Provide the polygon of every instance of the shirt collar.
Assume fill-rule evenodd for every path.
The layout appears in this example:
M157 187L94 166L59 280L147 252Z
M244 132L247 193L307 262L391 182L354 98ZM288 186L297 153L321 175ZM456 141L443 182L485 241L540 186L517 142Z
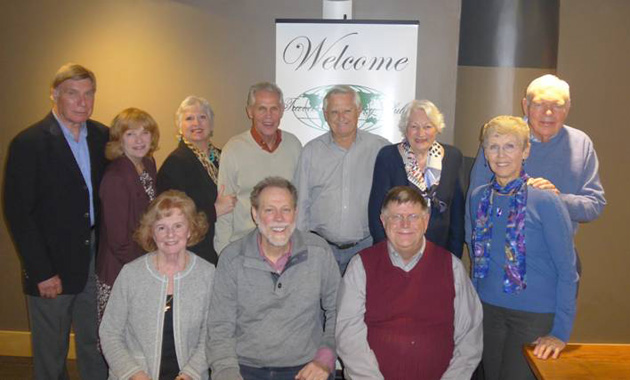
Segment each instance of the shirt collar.
M282 140L282 134L279 128L276 131L276 142L274 147L269 147L263 139L262 135L252 126L250 132L253 138L260 147L265 151L272 153L278 148Z
M420 248L417 253L413 255L409 262L405 264L401 256L394 248L392 244L388 241L387 247L390 260L392 263L392 265L407 272L411 271L415 267L422 257L426 246L426 237L425 237Z
M264 259L275 272L279 274L282 273L291 256L292 250L292 242L290 239L287 252L286 252L281 256L277 259L275 263L270 260L264 253L262 245L262 237L259 232L257 240L259 255Z
M338 145L336 143L333 137L332 131L330 131L326 134L327 138L325 142L327 143L327 144L335 146L341 149L345 149L346 148L342 148ZM361 141L363 136L363 131L357 128L357 132L354 139L353 143L350 148Z
M63 135L64 133L65 138L74 141L76 141L74 137L74 136L70 130L60 119L57 115L53 109L52 113L55 118L59 124L61 128ZM79 133L79 141L86 138L87 137L87 133L86 122L82 122L80 126Z

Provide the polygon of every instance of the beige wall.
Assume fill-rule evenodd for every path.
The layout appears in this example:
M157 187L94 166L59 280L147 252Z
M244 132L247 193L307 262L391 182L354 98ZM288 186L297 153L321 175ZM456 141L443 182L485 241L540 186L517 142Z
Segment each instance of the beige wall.
M628 241L630 206L626 193L630 186L630 156L627 152L630 133L628 118L628 92L630 88L630 2L623 0L561 0L561 8L558 74L571 84L572 106L568 124L584 131L593 139L599 158L601 179L605 188L608 204L599 220L580 227L576 243L584 267L578 302L578 312L575 328L574 341L630 342L630 294L630 277L627 273L630 268L630 252Z
M465 156L474 157L478 150L480 128L490 119L495 116L505 114L522 115L521 101L523 97L523 90L532 79L550 71L542 69L503 67L485 67L459 66L458 70L456 102L456 126L455 143Z
M274 18L318 18L321 14L321 0L224 0L48 1L24 0L0 2L0 84L0 159L4 162L8 141L25 126L41 118L49 110L48 83L55 70L65 61L77 61L96 71L99 82L95 118L108 123L120 109L133 105L148 110L161 126L163 139L157 157L160 162L175 145L172 115L181 99L192 93L209 98L217 113L215 140L220 146L232 135L248 127L243 107L247 87L255 81L274 78ZM627 232L630 203L625 200L623 192L630 187L628 155L622 155L628 138L625 103L630 85L630 40L628 26L630 3L624 0L563 0L561 4L560 43L558 74L568 80L572 87L573 107L569 120L570 124L587 132L593 139L600 158L601 174L609 204L599 221L581 227L577 240L584 268L578 305L579 309L573 341L630 342L629 303L630 276L624 274L629 267L630 253L623 238ZM445 113L448 127L454 122L460 1L355 0L355 18L420 20L417 96L433 99ZM28 326L19 280L19 264L4 225L0 222L0 306L0 330L27 330ZM457 95L491 89L497 75L507 75L514 82L502 106L518 111L518 89L536 73L523 70L489 73L486 69L460 68L463 82L457 85ZM468 155L474 154L479 124L490 115L484 105L469 108L470 118L458 117L456 143ZM453 141L452 131L446 131L442 140Z
M0 80L4 90L0 92L0 157L3 163L9 141L19 130L43 117L50 107L48 96L49 81L58 67L69 60L83 64L97 73L98 89L94 118L107 123L123 108L135 106L146 110L154 116L161 127L162 139L156 157L160 163L175 146L173 119L174 110L185 96L194 94L208 98L216 112L215 142L221 147L230 136L248 128L244 106L247 89L253 82L274 79L275 18L321 18L321 0L137 0L117 1L95 0L84 1L72 0L0 1ZM445 112L448 126L454 121L457 52L459 29L460 0L433 1L429 0L355 0L354 19L420 19L419 45L418 96L433 99ZM0 330L27 330L28 326L19 280L19 263L3 223L0 221L0 304L5 308L0 315ZM442 136L445 141L452 141L452 128Z

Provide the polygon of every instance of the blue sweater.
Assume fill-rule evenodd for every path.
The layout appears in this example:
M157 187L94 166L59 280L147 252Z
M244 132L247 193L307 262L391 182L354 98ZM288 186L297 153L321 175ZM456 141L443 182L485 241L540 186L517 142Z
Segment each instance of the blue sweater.
M544 143L532 140L530 155L525 162L524 169L531 177L543 177L552 182L560 192L560 198L566 206L573 224L573 231L577 232L577 224L594 220L600 215L606 203L604 192L598 173L598 160L592 141L584 132L564 125L557 135L548 142ZM481 185L489 183L492 174L483 154L483 148L480 148L471 173L470 180L469 193ZM468 227L470 221L466 221L466 239L470 238Z
M572 328L576 311L576 297L578 276L576 269L576 257L574 253L572 228L568 213L559 198L551 192L528 187L528 194L525 225L526 263L526 289L518 294L503 293L502 284L504 274L506 230L510 196L502 196L495 193L491 217L493 225L488 276L482 279L472 279L482 301L497 306L516 310L540 313L556 313L550 334L566 342L569 338ZM487 185L477 188L472 192L469 213L474 221L480 199ZM497 217L497 209L502 209L501 215Z

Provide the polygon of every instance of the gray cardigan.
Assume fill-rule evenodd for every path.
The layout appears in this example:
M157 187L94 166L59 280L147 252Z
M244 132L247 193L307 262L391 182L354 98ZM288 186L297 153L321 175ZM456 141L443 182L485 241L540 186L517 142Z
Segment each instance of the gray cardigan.
M143 370L153 379L158 379L161 360L162 336L167 285L167 277L158 273L154 264L155 253L148 253L124 266L114 284L100 327L99 333L103 352L109 366L109 379L127 379L137 372ZM187 266L184 270L174 276L173 303L173 322L175 346L180 370L195 379L208 379L209 375L206 359L205 347L207 336L207 320L214 273L214 266L188 251L189 258Z
M337 290L340 282L339 269L328 244L318 236L296 230L291 238L292 254L283 272L278 276L260 255L258 245L258 230L254 231L227 246L223 251L219 259L211 303L212 312L209 319L208 361L211 367L213 380L240 379L239 364L255 367L282 367L302 365L312 361L318 349L326 346L335 352L335 334ZM322 308L325 316L325 324L322 318Z

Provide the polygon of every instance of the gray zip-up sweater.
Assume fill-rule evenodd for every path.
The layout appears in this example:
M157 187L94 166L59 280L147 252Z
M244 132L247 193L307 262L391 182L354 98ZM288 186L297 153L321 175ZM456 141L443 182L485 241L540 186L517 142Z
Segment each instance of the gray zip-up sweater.
M260 255L258 245L258 230L254 231L227 246L219 259L210 307L208 348L207 352L213 380L241 379L239 364L255 367L284 367L301 365L312 361L319 348L328 347L334 352L335 348L336 299L340 278L339 270L328 244L318 236L296 230L291 238L292 250L291 256L283 272L278 276ZM325 324L322 318L322 308L325 316Z
M154 263L155 253L149 253L125 265L114 284L99 331L103 352L109 366L109 380L127 379L138 371L144 371L153 379L158 379L161 361L162 337L167 284L167 277L157 272ZM207 320L214 273L214 266L188 251L189 259L186 268L174 276L173 303L173 324L175 345L180 372L187 374L196 380L209 378L205 347L207 336Z

